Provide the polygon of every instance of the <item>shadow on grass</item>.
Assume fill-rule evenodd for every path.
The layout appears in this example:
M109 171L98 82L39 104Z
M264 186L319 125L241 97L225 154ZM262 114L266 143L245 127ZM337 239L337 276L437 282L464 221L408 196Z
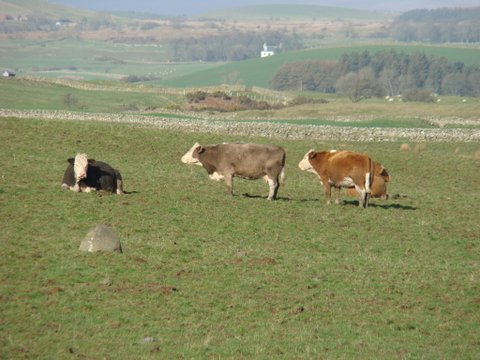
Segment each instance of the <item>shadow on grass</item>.
M388 209L409 210L417 210L417 208L409 205L404 205L397 203L387 203L383 204L373 203L369 203L369 207L376 208ZM323 201L317 198L305 199L299 199L297 200L286 197L277 197L276 201L287 201L310 202L316 202ZM263 199L263 200L267 199L267 196L257 195L253 195L246 193L239 195L233 195L236 196L255 199ZM344 200L340 202L340 206L353 206L358 207L358 200ZM331 206L339 206L332 203Z
M370 202L369 203L368 207L377 208L388 209L409 210L417 210L417 207L415 207L408 205L404 205L396 203L389 203L381 204ZM357 207L359 206L357 200L347 201L345 200L341 202L344 205L356 206Z
M235 196L239 196L247 198L262 199L267 199L267 196L257 195L253 195L246 193L241 194L243 195L233 195ZM291 201L292 199L285 197L277 197L275 201Z

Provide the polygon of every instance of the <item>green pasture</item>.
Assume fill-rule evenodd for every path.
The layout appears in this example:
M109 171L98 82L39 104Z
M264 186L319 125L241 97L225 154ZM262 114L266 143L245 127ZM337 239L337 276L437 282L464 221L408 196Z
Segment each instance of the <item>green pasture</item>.
M68 81L60 84L47 80L36 80L21 78L0 78L0 108L16 110L62 110L113 114L121 112L128 112L134 114L146 114L156 116L178 118L191 118L190 114L169 113L169 108L184 108L187 102L183 92L176 93L153 85L133 84L111 81ZM465 103L458 97L441 97L441 102L430 103L412 102L389 102L384 99L370 99L357 103L352 103L349 99L332 94L308 93L286 93L289 97L304 96L326 100L326 103L300 105L265 111L241 111L235 114L234 121L269 121L298 124L373 127L404 127L413 128L432 127L430 119L477 119L480 105L480 98L467 98ZM232 114L208 111L194 114L198 117L208 117L213 114L218 121L232 121ZM261 100L265 95L248 91L244 95ZM278 93L274 92L268 94L268 100L274 100ZM448 127L464 127L460 124L453 124ZM468 126L479 128L478 124Z
M80 22L83 17L92 16L92 12L75 8L75 9L46 1L40 0L2 0L0 3L2 7L2 14L8 14L14 17L21 15L22 16L38 16L40 13L42 16L59 19L69 18Z
M203 62L183 63L168 63L168 48L160 44L136 45L77 39L73 37L61 37L56 39L38 41L20 40L3 40L0 44L0 68L15 70L19 76L59 77L83 80L117 80L130 75L143 76L150 76L156 79L153 83L169 87L196 87L213 86L221 84L239 84L269 88L271 79L277 70L285 63L304 60L336 60L344 53L368 51L372 53L385 50L393 49L410 53L420 51L437 56L444 56L451 61L461 61L467 64L480 64L480 50L476 47L384 44L380 45L352 43L280 54L267 58L225 63L207 63Z
M44 81L35 81L19 78L0 78L0 108L5 108L23 110L33 109L46 110L66 110L92 112L116 113L126 111L138 111L146 108L167 107L185 103L184 97L162 93L151 87L129 85L119 82L87 82L77 83L81 86L76 87ZM67 96L74 100L69 102Z
M480 351L478 335L480 321L479 182L478 143L426 143L416 151L400 152L400 143L325 142L225 136L166 131L129 125L58 120L47 121L0 118L0 297L0 337L1 359L114 358L118 359L175 358L294 359L476 359ZM287 151L286 179L275 202L266 201L267 185L262 181L234 180L234 197L227 197L224 183L209 180L203 168L181 164L180 157L197 141L207 144L231 140L281 144ZM367 153L386 166L392 177L389 200L375 200L367 210L358 208L353 199L343 198L342 204L327 206L317 178L296 168L298 163L308 149L346 148ZM121 195L73 193L59 188L68 158L80 150L121 170L129 194ZM85 254L77 250L82 239L94 224L109 224L122 241L124 254Z
M346 53L367 51L372 54L392 49L409 53L420 52L436 56L443 56L452 61L461 61L467 64L480 64L480 50L475 47L454 47L442 46L386 44L382 45L360 44L347 44L349 45L338 46L284 53L277 54L270 57L228 63L223 65L202 70L183 76L167 79L161 83L166 86L178 87L201 86L210 86L225 83L229 84L237 83L249 86L256 86L270 88L270 81L281 66L291 62L309 60L321 60L334 61L339 59L341 55Z
M168 49L159 44L123 44L104 41L83 40L72 37L60 37L62 38L36 41L30 40L3 40L0 44L0 68L13 69L22 76L57 77L65 77L88 80L96 79L117 80L130 75L149 76L164 80L173 77L186 75L192 72L209 68L220 64L196 63L168 63L166 53Z

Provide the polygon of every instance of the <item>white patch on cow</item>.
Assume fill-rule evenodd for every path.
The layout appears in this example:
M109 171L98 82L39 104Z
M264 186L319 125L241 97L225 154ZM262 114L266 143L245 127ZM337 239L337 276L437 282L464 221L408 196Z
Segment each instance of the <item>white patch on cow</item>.
M368 171L365 176L365 190L367 193L371 193L370 175L370 174Z
M333 149L329 151L331 152L329 153L335 153L338 151L334 149Z
M197 141L197 143L195 143L189 151L182 156L181 161L186 164L192 164L202 166L201 162L196 158L193 157L193 151L200 145Z
M209 178L212 180L219 181L224 179L224 175L217 173L219 172L215 172L211 174L210 173Z
M328 180L330 184L342 187L349 187L356 186L352 178L350 177L346 177L341 181L336 183L334 182L330 179Z
M78 153L75 158L74 163L74 170L75 178L77 182L87 177L88 159L87 155Z
M316 172L311 165L309 159L309 154L315 150L312 149L307 152L303 158L299 163L298 166L302 171L306 171L314 173L316 173Z

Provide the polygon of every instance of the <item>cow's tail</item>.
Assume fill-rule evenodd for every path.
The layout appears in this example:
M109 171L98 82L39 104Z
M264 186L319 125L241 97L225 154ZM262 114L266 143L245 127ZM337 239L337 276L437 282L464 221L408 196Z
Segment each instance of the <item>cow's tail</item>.
M286 168L282 167L279 177L279 183L283 185L284 184L285 174L285 169Z
M369 162L368 171L365 176L365 190L367 194L371 194L371 189L373 180L374 172L374 163L369 156L368 160Z
M371 191L374 173L374 162L370 159L372 158L368 157L368 170L365 175L365 193L363 201L363 207L368 207L369 198L371 197Z
M285 180L285 170L286 156L285 152L283 152L282 163L282 168L279 177L279 183L283 185Z

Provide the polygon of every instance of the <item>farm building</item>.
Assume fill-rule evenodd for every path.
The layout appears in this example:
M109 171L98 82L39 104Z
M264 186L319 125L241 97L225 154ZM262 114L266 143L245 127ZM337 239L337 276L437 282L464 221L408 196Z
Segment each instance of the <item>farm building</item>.
M15 73L11 71L5 70L7 71L4 71L2 75L5 77L14 77L15 75Z
M276 50L277 50L277 46L271 46L264 43L263 45L263 49L260 54L260 57L265 57L272 56L274 55Z

